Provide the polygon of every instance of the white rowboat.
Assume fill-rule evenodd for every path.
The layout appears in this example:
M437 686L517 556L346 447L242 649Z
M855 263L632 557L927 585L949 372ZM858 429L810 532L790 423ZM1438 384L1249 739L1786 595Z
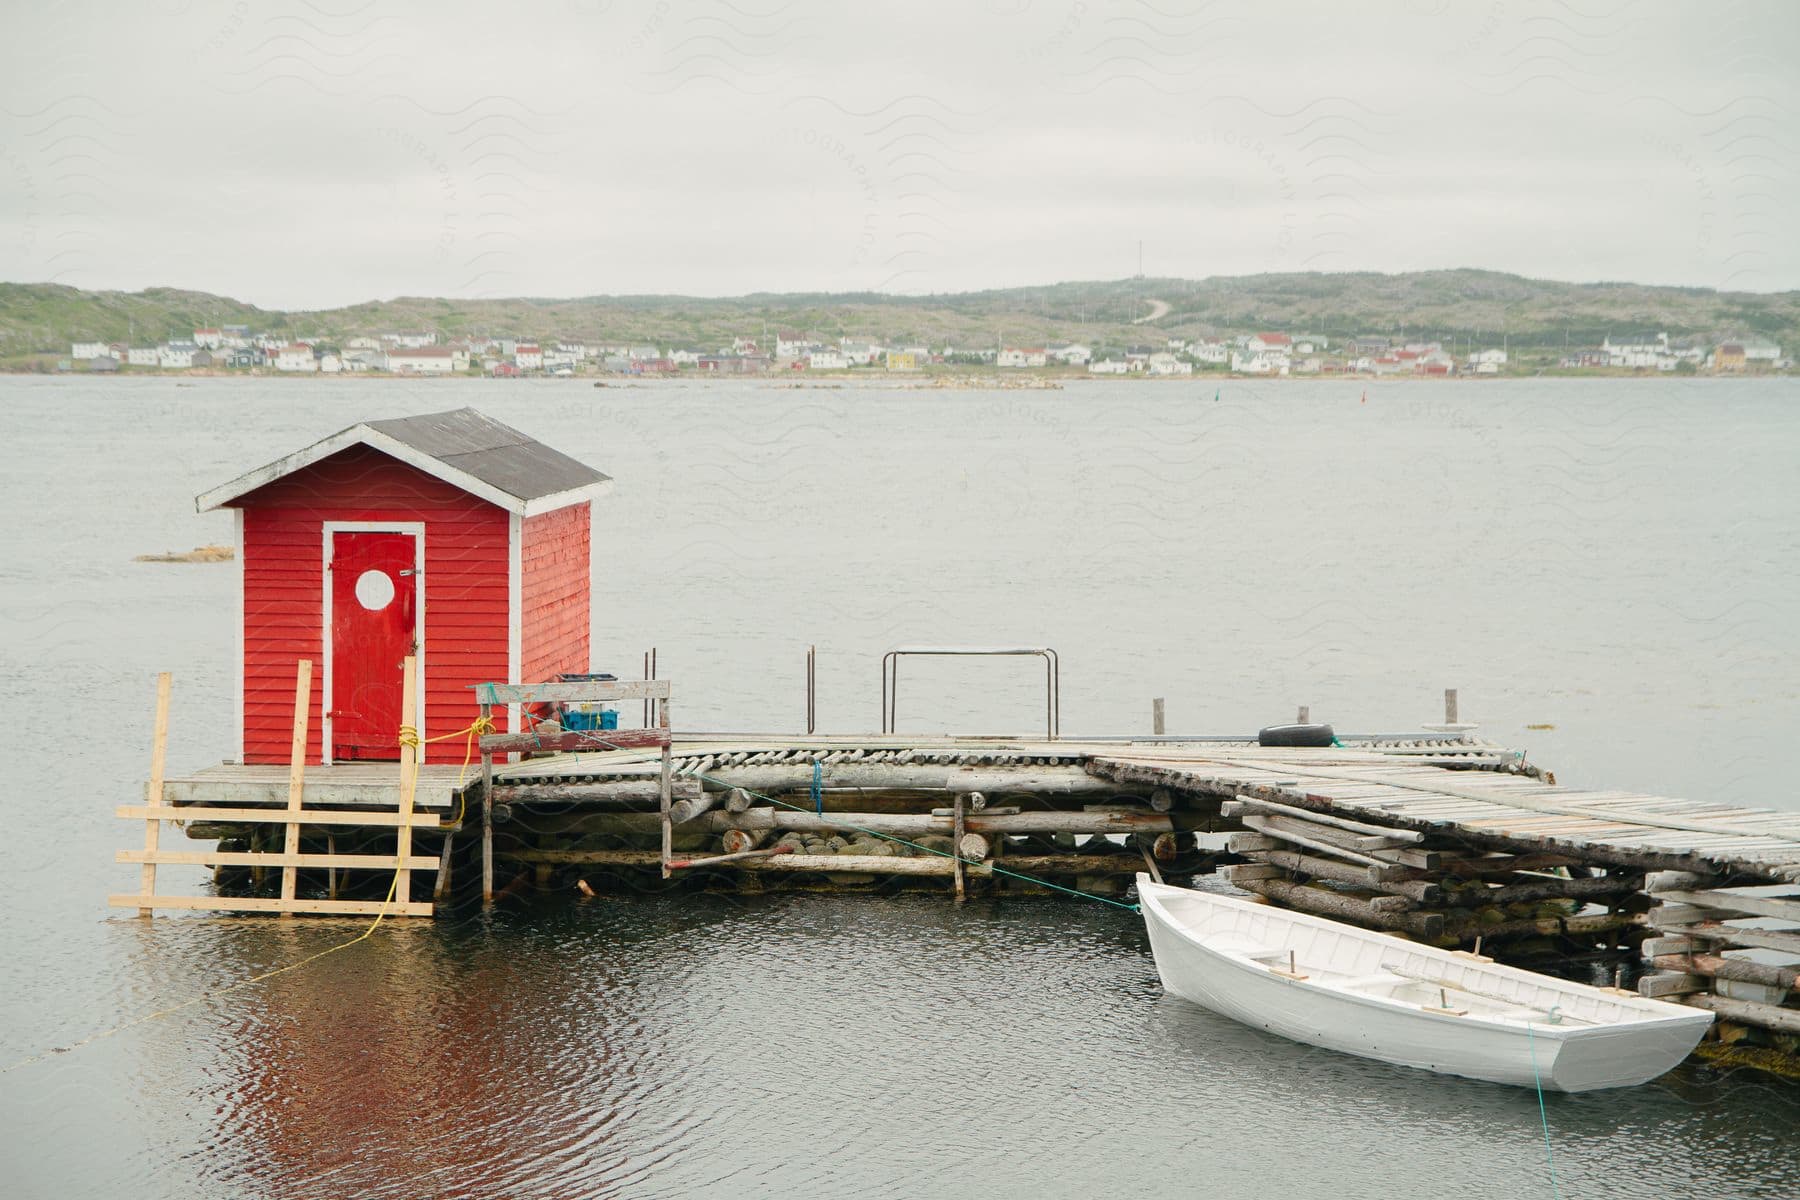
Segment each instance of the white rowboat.
M1251 1026L1325 1048L1408 1067L1526 1087L1575 1092L1640 1084L1665 1073L1688 1055L1714 1019L1710 1012L1570 982L1264 904L1158 884L1142 873L1136 877L1141 907L1163 987L1170 993Z

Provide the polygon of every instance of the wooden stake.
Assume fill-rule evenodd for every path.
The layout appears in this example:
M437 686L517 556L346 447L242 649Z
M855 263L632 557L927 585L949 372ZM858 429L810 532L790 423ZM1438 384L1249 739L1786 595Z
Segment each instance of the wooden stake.
M1458 698L1457 689L1451 688L1444 690L1445 724L1458 724Z
M158 674L156 713L154 724L151 771L147 790L150 807L159 809L164 806L163 786L172 676L168 671ZM146 861L141 870L140 892L146 896L154 896L156 885L156 864ZM158 850L161 821L157 816L146 821L145 849L148 853ZM138 910L138 916L147 918L153 915L153 908L144 907Z
M484 905L491 906L494 899L493 844L493 754L489 749L482 749L482 892ZM483 704L480 709L482 718L491 718L492 706Z
M955 900L959 904L965 901L965 876L964 865L961 853L961 845L965 832L965 793L957 792L954 797L952 846L954 857L954 886Z
M444 835L437 867L437 877L434 889L434 901L446 900L451 892L454 835L448 832Z
M1303 705L1298 707L1297 723L1303 725L1308 724L1310 719L1310 711L1309 706Z
M298 818L303 806L304 782L313 663L304 659L298 661L290 759L288 810L296 819L285 825L284 854L291 857L300 851L300 826ZM283 867L280 897L286 906L296 898L297 867ZM289 907L283 907L281 915L290 918L295 912Z
M1140 850L1147 869L1154 882L1160 885L1164 882L1157 864L1149 849L1140 845Z
M671 748L666 744L661 748L659 790L661 846L661 876L667 880L671 874L672 834L672 769ZM663 715L666 721L666 704Z
M406 864L411 855L411 822L414 791L418 774L419 748L416 736L401 745L399 812L401 823L398 828L397 855L402 865L396 869L395 903L403 908L410 903L410 868ZM417 701L416 659L410 655L403 659L402 726L414 730L416 735Z
M1153 734L1158 736L1165 735L1165 713L1164 698L1159 697L1153 698L1152 705Z

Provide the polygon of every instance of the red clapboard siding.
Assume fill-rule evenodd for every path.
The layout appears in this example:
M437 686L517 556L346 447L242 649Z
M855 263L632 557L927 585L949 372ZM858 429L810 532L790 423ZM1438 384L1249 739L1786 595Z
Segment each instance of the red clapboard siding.
M563 672L587 672L590 667L590 564L591 504L584 502L524 519L522 531L521 572L521 682L544 682Z
M295 662L309 657L315 664L308 761L322 761L323 663L323 524L328 521L425 523L425 737L449 733L468 724L477 716L470 685L508 679L508 515L504 510L370 448L359 445L247 494L235 503L244 509L244 762L286 762L290 751ZM461 762L465 747L460 739L427 746L427 762Z

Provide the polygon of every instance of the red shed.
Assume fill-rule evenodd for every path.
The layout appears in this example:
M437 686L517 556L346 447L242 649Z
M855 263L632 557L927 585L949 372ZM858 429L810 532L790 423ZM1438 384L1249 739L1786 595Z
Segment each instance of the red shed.
M234 507L240 581L238 713L242 762L283 763L290 755L295 661L305 658L317 663L307 757L313 762L398 758L403 657L416 652L421 733L428 738L464 727L478 714L469 689L475 683L540 681L589 669L591 500L610 486L609 477L474 410L360 423L201 495L198 510ZM461 762L465 746L459 741L429 744L425 761Z

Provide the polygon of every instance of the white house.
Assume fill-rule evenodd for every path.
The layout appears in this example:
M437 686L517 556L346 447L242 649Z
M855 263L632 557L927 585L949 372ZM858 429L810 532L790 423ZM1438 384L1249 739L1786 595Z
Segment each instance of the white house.
M84 361L102 357L112 357L112 352L108 343L98 341L72 342L71 358L78 361Z
M1766 362L1774 365L1781 357L1781 349L1778 344L1764 341L1745 340L1742 344L1746 362Z
M1230 370L1236 373L1256 375L1286 375L1289 370L1289 361L1286 355L1271 354L1259 352L1240 353L1234 351L1230 357Z
M685 366L697 366L702 352L695 349L672 349L667 354L669 361L678 367ZM550 361L546 354L546 364Z
M194 356L200 349L194 342L177 341L164 344L158 347L158 366L164 369L190 369L194 364Z
M129 366L155 367L159 365L159 353L157 347L130 347L127 353Z
M514 348L513 361L522 370L533 370L542 369L544 365L544 355L540 345L529 343L517 343Z
M849 368L849 360L841 351L829 348L821 348L810 351L806 357L809 369L818 370L840 370Z
M840 349L847 362L855 366L871 366L883 357L884 351L882 347L871 342L840 339Z
M445 375L455 372L455 357L448 347L429 346L413 348L394 348L387 353L387 370L396 373L427 375Z
M351 338L344 342L345 352L368 351L379 351L382 347L382 343L377 339L365 335Z
M1204 364L1222 365L1228 362L1231 356L1230 347L1225 343L1216 339L1209 339L1193 343L1190 349L1191 356Z
M1127 375L1130 369L1128 362L1112 359L1089 361L1087 369L1090 374L1101 375Z
M224 344L224 334L222 329L216 328L200 328L193 331L193 341L200 348L208 350L214 350L222 348Z
M415 349L435 345L438 339L437 332L423 332L383 333L382 339L393 346L404 349Z
M371 370L387 370L387 355L378 349L374 350L365 349L349 353L344 357L344 369L351 372L365 372Z
M1645 334L1616 340L1609 335L1603 342L1601 349L1608 355L1609 365L1616 367L1639 368L1655 368L1659 358L1671 356L1667 332L1654 335Z
M630 361L638 362L645 361L654 361L662 357L660 350L655 346L633 346L626 349L626 358ZM520 361L519 366L524 367L524 363Z
M344 371L344 361L336 354L327 352L319 357L319 372L324 373L338 373Z
M318 370L318 363L311 346L305 343L292 343L278 349L272 361L276 371L297 373L312 372Z
M1042 348L1008 348L1000 349L996 359L996 366L1003 368L1021 368L1042 367L1047 364L1047 351Z
M1256 334L1250 337L1245 344L1245 349L1252 354L1259 354L1275 351L1291 354L1293 346L1291 337L1284 333L1269 332Z
M798 332L778 332L776 336L776 358L781 359L797 359L805 356L812 350L819 347L819 343Z
M1148 374L1159 376L1191 375L1193 371L1193 364L1183 360L1171 353L1160 352L1149 355L1148 361Z
M1092 349L1088 346L1076 343L1057 343L1047 348L1049 355L1063 365L1080 366L1089 364L1092 359Z

